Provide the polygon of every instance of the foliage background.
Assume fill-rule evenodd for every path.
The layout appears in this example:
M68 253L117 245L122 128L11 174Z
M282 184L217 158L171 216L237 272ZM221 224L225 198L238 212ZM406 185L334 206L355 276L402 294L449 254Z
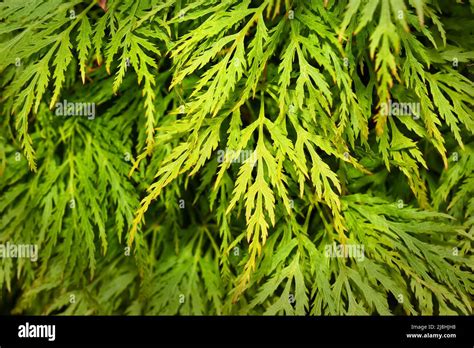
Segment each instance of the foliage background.
M0 309L1 313L93 315L126 314L222 314L355 315L380 314L417 315L472 314L474 203L473 83L472 70L474 34L473 2L435 0L263 1L210 0L167 1L5 0L0 5L0 242L39 244L39 260L3 259L0 264ZM54 116L54 105L62 100L96 103L96 118ZM365 261L326 257L323 248L333 243L364 245ZM382 102L417 102L422 107L420 117L388 117L381 113ZM216 152L225 149L254 151L256 162L232 163L235 157L218 164Z

